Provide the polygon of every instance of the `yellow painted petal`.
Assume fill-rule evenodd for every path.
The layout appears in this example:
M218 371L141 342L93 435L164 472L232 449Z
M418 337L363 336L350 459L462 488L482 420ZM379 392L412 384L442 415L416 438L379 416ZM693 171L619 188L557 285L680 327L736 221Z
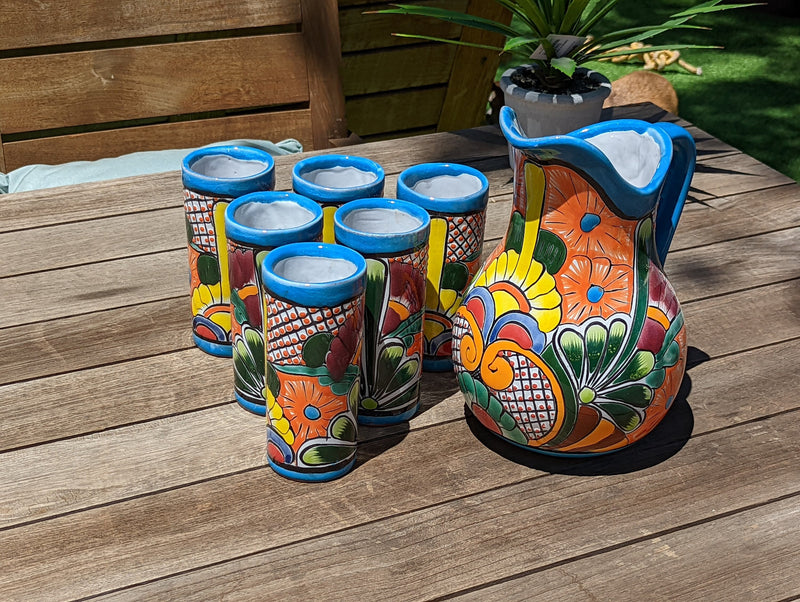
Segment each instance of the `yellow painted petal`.
M531 303L534 308L540 310L546 310L553 309L559 306L562 300L560 295L557 290L552 289L548 292L531 299Z
M231 317L229 312L223 311L216 311L210 318L210 320L218 325L222 328L227 332L230 332L231 328Z
M457 303L459 299L459 295L457 291L450 289L442 289L440 292L440 306L445 312L449 310Z
M558 308L540 311L535 310L531 312L538 323L540 330L544 333L554 330L559 324L561 320L561 311L560 306Z
M213 304L214 298L210 289L208 285L202 284L196 289L199 294L200 302L202 307L204 307Z
M492 292L492 296L495 306L495 319L499 318L502 315L511 311L516 311L520 310L519 302L513 295L503 290L496 290Z
M423 327L423 331L426 339L431 340L437 336L444 331L444 326L439 322L431 320L425 320Z
M548 293L556 288L555 280L552 275L544 271L539 278L531 287L526 290L526 297L531 300Z
M526 296L528 296L528 289L535 284L536 284L544 272L544 266L540 262L533 260L530 265L527 273L521 287L526 291Z

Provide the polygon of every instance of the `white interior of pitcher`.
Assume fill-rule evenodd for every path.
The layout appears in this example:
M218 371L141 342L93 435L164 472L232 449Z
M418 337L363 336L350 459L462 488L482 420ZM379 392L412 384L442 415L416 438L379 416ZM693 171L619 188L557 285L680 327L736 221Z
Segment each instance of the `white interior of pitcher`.
M641 188L650 183L657 169L661 156L661 150L655 139L648 133L641 134L631 130L624 130L602 133L584 140L599 149L609 160L620 176L631 185Z

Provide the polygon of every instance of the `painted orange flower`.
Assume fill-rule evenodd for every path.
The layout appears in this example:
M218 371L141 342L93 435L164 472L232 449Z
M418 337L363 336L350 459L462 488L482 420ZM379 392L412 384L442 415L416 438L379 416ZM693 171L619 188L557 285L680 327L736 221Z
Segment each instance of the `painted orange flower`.
M570 254L584 255L592 259L603 257L609 258L615 264L633 265L633 253L637 221L624 219L614 214L593 187L575 172L563 166L552 165L543 167L546 175L545 206L543 221L543 227L558 235L565 242Z
M629 313L631 309L633 296L633 270L625 264L612 264L608 258L598 257L593 260L586 256L579 255L572 258L558 275L559 287L563 299L564 321L578 324L591 317L596 316L607 318L618 312Z
M278 372L281 392L277 402L282 406L284 416L288 419L295 436L293 447L297 450L307 440L319 437L326 437L329 424L334 417L348 409L347 395L337 396L327 387L320 385L316 379L301 375L295 375Z

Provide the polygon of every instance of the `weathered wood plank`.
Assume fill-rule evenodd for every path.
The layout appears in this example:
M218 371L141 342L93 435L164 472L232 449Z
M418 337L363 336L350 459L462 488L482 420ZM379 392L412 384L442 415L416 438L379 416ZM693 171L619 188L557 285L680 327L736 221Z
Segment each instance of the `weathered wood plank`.
M703 194L713 197L721 197L764 189L782 185L796 183L792 179L778 172L744 153L703 159L698 165L692 183L692 187L698 197Z
M172 299L59 319L53 322L41 322L3 329L0 339L0 384L16 382L185 349L192 348L190 300L186 296Z
M38 390L37 407L47 408L47 420L42 420L42 412L30 412L30 397L3 404L7 417L0 429L0 442L40 443L49 431L63 436L100 428L110 429L90 435L3 453L0 477L0 528L52 516L264 465L264 421L232 404L122 428L110 428L131 420L141 421L170 414L170 410L219 405L231 399L232 384L229 362L192 351L136 362L109 388L112 373L106 368L94 370L93 389L75 391L75 386L84 382L79 376L67 375L0 388L0 398L5 397L3 389L31 394ZM795 409L800 406L792 391L793 368L800 360L800 339L706 362L690 369L691 391L695 435ZM424 375L421 413L409 422L408 429L414 431L463 418L463 400L452 375ZM396 428L361 428L360 442L399 433L402 429ZM203 437L214 441L214 457L192 451ZM93 471L78 476L87 482L77 483L75 471L64 467L66 460L70 467L91 466ZM88 485L97 474L104 474L102 489ZM28 499L39 500L34 508L25 503ZM762 361L766 352L773 359L768 363ZM63 399L56 400L60 384ZM193 364L185 361L193 353ZM136 473L136 480L126 477Z
M309 91L302 34L291 33L88 51L3 59L0 63L0 77L6 83L0 90L0 103L5 108L0 115L0 130L5 134L79 125L230 109L252 108L308 101ZM192 77L175 77L176 73L192 73Z
M523 577L453 597L457 600L527 600L541 598L581 601L612 600L658 600L753 601L794 599L797 592L796 571L797 559L800 555L800 502L794 497L674 532L664 534L613 550L544 570L532 570Z
M462 45L457 50L437 131L452 131L481 125L485 123L486 109L490 92L500 60L500 53L495 50ZM511 13L503 6L492 0L470 0L469 11L474 16L508 25L511 20ZM460 39L464 44L472 44L502 48L506 39L501 35L473 28L464 27Z
M459 38L461 26L433 19L392 15L364 14L365 7L357 8L340 8L339 15L340 32L342 43L341 52L346 53L419 43L419 40L394 36L391 33L410 33L448 39ZM422 5L462 11L467 8L468 0L434 0L414 3ZM369 12L390 7L387 3L368 7Z
M350 598L369 584L371 595L399 597L411 581L417 597L430 597L517 573L520 566L537 566L627 542L632 535L705 520L795 492L800 444L791 434L800 426L800 413L794 411L780 418L733 427L690 440L682 448L668 435L657 444L655 437L626 457L640 469L628 474L617 474L625 456L584 462L568 470L596 474L592 479L567 474L553 475L509 461L474 441L464 420L408 434L403 442L388 440L348 477L297 496L297 484L284 481L265 468L3 531L0 540L7 555L0 562L0 593L24 597L40 591L57 598L77 597L130 585L238 557L235 566L212 567L209 571L227 573L249 563L249 576L270 587L271 595L290 595L301 582L304 596L320 598L324 587ZM207 597L212 583L204 580L205 572L190 576ZM552 460L537 459L532 464L555 469ZM248 575L241 571L233 574L239 589ZM460 549L468 538L471 554L451 553ZM376 507L374 491L391 504ZM670 509L653 516L652 506ZM392 576L397 569L405 575L400 582ZM715 488L708 488L709 475L714 474ZM419 462L424 457L436 457L436 462ZM440 454L445 440L449 454ZM175 583L166 584L175 597ZM369 521L363 528L346 528ZM191 591L177 595L186 600Z
M136 257L0 279L0 296L8 303L7 310L0 319L0 328L53 319L65 315L70 316L185 295L188 303L188 282L189 266L186 252L177 250ZM60 304L53 304L52 298L60 298Z
M300 13L297 0L243 0L230 6L210 0L195 0L190 3L164 3L157 0L142 0L132 3L122 0L92 0L77 2L58 0L45 3L33 3L26 0L5 0L2 21L3 36L0 40L0 50L150 36L258 27L299 23Z
M233 371L230 359L214 357L195 348L111 365L72 371L68 373L0 386L0 398L4 412L4 419L0 424L0 451L34 445L54 439L63 439L86 433L102 431L118 426L191 411L233 400ZM96 351L93 361L97 362L104 354ZM47 419L42 418L46 408Z
M157 150L179 148L189 149L212 143L235 139L257 139L279 141L288 138L295 138L309 150L314 146L311 128L311 112L308 108L237 116L194 120L124 128L11 142L4 145L7 171L26 165L42 163L55 164L78 160L92 160L146 150Z
M46 271L138 255L175 250L186 244L184 209L176 207L87 221L0 234L0 251L5 259L0 269L0 278L33 272ZM43 239L47 240L47 245L40 245ZM39 249L33 254L30 249Z
M344 98L340 76L341 64L341 45L338 20L338 9L337 0L300 0L303 23L303 36L308 84L309 107L312 119L313 149L329 148L332 140L347 137L347 126L345 120ZM276 67L274 56L269 64L271 69ZM278 87L282 85L279 78Z
M455 52L453 45L432 43L387 49L363 54L353 54L342 56L342 83L345 96L351 96L446 83L449 77Z
M352 131L362 137L396 130L399 123L408 128L435 126L439 119L447 88L441 85L437 87L409 90L373 95L360 96L347 100L346 105L349 126Z

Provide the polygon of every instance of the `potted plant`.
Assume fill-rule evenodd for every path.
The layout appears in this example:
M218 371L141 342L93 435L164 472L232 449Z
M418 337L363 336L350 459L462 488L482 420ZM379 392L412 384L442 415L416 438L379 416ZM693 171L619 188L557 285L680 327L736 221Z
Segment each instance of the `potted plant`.
M631 48L614 52L620 47L647 40L665 32L681 29L706 29L689 23L697 15L752 5L748 4L721 4L722 0L708 0L686 10L675 13L659 25L637 26L595 36L591 33L613 9L618 0L493 0L513 13L510 25L456 11L427 6L401 4L376 12L429 17L502 35L506 39L503 48L413 34L396 33L392 35L492 49L513 55L521 64L504 72L500 82L506 103L515 110L522 128L529 137L566 133L599 120L603 102L610 93L612 84L600 73L579 66L589 61L632 53ZM684 45L647 46L641 52L683 48L710 48L714 46Z

